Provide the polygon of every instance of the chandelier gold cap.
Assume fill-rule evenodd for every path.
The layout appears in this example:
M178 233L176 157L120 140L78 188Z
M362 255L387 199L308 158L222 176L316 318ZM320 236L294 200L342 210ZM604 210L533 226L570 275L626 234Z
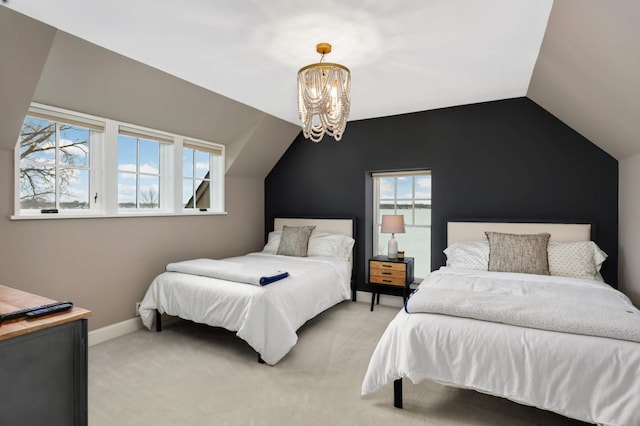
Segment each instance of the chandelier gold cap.
M332 49L332 48L331 44L327 43L318 43L316 46L316 51L320 54L324 55L330 53Z

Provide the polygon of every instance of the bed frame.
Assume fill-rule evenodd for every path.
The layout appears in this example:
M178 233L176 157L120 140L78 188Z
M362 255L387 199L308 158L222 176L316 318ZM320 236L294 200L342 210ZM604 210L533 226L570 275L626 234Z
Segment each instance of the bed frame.
M274 220L274 230L282 230L284 225L291 226L316 226L315 231L346 235L354 238L355 232L355 219L351 218L309 218L293 217L289 218L281 217L276 217ZM155 321L157 333L162 330L161 315L156 309ZM353 277L351 284L352 292L352 301L356 301L356 291L354 287ZM349 259L353 269L353 264L354 254L353 250ZM258 353L258 363L264 363L264 362Z
M524 222L500 222L471 220L447 221L447 246L456 242L469 241L479 241L486 240L485 231L519 234L532 234L545 232L550 234L550 240L557 241L588 241L592 240L593 226L589 223L552 223ZM399 408L403 408L402 383L402 378L394 380L394 407Z

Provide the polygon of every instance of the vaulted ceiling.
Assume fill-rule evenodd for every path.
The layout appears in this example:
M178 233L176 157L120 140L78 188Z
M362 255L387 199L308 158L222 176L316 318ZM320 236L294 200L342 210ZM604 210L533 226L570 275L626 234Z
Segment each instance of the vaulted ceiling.
M370 0L327 0L321 4L283 0L212 1L196 0L180 3L164 0L131 0L127 2L67 0L63 6L52 0L8 0L7 7L84 40L178 78L219 96L221 102L236 101L259 113L242 135L235 134L232 141L249 138L272 118L290 124L284 132L293 139L297 125L296 72L301 66L320 60L314 45L324 40L334 46L327 60L344 64L352 70L352 101L351 120L363 119L526 95L618 159L640 153L639 131L640 89L637 70L640 64L640 7L635 0L520 0L516 2L509 0L410 0L394 3ZM258 157L269 150L261 149L251 155ZM237 151L251 144L235 144Z

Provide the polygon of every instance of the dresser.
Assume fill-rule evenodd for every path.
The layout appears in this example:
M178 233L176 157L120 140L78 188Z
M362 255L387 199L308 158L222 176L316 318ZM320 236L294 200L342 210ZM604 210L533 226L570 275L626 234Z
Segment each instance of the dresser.
M385 256L377 256L369 259L369 277L368 281L372 286L371 312L373 310L376 297L379 304L379 286L389 286L398 288L402 288L402 295L404 299L409 295L411 282L412 284L414 280L414 258L410 257L406 257L403 259L392 259Z
M6 321L0 324L0 383L3 388L0 400L0 425L58 425L62 426L79 425L87 425L87 320L91 312L75 306L69 310L29 320L23 318ZM54 300L0 285L0 313L6 313L30 307L52 303Z

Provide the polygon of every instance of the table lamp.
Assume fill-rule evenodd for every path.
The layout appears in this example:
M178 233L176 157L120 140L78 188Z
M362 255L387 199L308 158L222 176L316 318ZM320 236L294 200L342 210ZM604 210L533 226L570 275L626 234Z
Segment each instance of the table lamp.
M397 241L394 236L395 233L405 233L404 216L402 215L382 215L381 229L381 233L391 233L392 235L388 243L388 257L396 260L398 253L398 246Z

